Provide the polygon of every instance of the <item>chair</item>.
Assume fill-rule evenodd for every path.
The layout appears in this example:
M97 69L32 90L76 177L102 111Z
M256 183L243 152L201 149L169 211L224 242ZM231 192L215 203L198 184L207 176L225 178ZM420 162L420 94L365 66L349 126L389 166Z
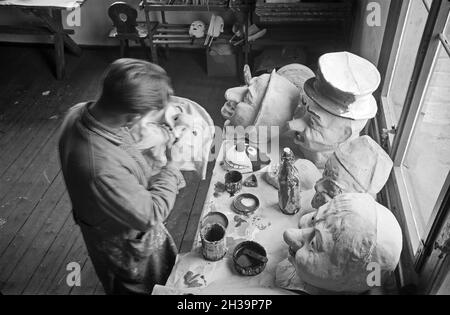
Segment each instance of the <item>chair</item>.
M137 21L137 10L124 2L115 2L108 8L108 14L112 21L114 28L110 31L109 36L111 38L117 38L120 42L120 53L121 57L126 56L129 45L129 41L132 40L141 45L146 55L147 59L151 60L151 53L144 40L149 37L149 30L146 23ZM157 22L153 22L150 28L150 32L154 32L158 24Z

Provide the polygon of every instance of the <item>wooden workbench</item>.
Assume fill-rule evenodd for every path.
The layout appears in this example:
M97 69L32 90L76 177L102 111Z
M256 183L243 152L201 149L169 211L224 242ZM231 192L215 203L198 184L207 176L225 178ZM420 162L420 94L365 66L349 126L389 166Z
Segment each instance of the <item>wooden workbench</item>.
M0 9L8 7L16 8L36 17L37 17L40 23L37 25L24 26L26 25L14 26L0 26L0 33L22 35L42 35L53 36L55 51L56 75L57 79L63 79L65 72L65 47L74 54L81 55L81 48L68 36L75 31L64 29L62 21L62 11L65 10L71 11L77 9L87 0L0 0Z

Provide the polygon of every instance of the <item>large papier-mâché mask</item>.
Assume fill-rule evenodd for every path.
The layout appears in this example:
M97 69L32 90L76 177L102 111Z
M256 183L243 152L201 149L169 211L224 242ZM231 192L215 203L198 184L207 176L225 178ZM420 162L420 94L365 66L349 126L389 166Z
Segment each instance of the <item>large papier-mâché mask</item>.
M353 120L336 116L321 108L318 104L309 100L308 105L304 106L303 105L298 108L293 120L288 123L288 129L294 137L294 141L300 148L306 159L311 160L318 168L323 168L328 158L340 144L358 137L361 132L367 123L367 120Z
M385 185L391 172L393 166L393 162L385 151L373 140L366 135L340 145L330 157L326 163L322 178L316 183L315 187L316 193L312 201L313 208L317 209L328 202L335 197L343 193L367 193L375 197Z
M225 94L226 102L223 107L221 112L226 121L225 126L242 127L249 136L251 142L267 142L271 139L278 136L287 123L292 117L298 105L300 97L300 91L289 80L281 76L274 71L270 74L266 74L246 80L247 86L234 88L227 90ZM264 131L265 136L261 137Z
M303 216L300 221L300 229L292 229L285 232L284 238L290 249L292 255L289 259L294 266L298 276L301 280L317 288L328 291L337 292L359 293L369 289L367 279L369 272L366 267L372 263L376 263L379 268L381 277L394 270L398 263L402 247L402 234L398 223L390 211L379 204L368 194L344 194L338 196L315 212Z

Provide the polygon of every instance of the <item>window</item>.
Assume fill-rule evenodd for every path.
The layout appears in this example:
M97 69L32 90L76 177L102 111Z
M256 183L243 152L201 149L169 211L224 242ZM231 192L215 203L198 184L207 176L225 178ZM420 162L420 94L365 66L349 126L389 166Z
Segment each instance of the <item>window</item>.
M397 126L400 118L408 90L418 52L419 47L428 17L429 12L424 4L421 0L408 1L405 24L402 27L402 35L400 39L399 48L397 52L396 59L389 87L383 96L387 99L385 110L389 127Z
M416 210L415 216L419 229L423 231L431 217L433 210L450 169L450 57L440 42L439 49L418 113L416 123L404 156L401 166L412 208Z
M450 46L448 40L450 36L450 0L403 0L399 12L400 17L385 73L384 83L381 94L382 112L382 126L387 130L395 125L395 131L391 132L385 144L394 162L394 170L392 181L395 188L387 192L395 207L402 214L406 225L403 230L410 242L409 246L415 258L420 258L422 248L435 220L437 210L441 205L443 196L449 187L450 175Z

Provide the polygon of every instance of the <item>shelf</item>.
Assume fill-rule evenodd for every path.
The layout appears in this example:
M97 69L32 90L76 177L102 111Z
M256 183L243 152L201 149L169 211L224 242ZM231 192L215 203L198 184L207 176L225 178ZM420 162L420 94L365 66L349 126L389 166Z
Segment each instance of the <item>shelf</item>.
M204 46L205 38L199 39L193 39L187 36L190 24L186 28L180 25L174 26L167 24L164 13L169 12L232 12L239 20L243 20L244 25L248 25L250 16L251 3L246 1L255 1L253 0L227 0L222 4L202 5L176 4L152 3L147 0L143 0L140 4L141 9L145 11L147 24L150 22L150 12L160 12L162 21L165 25L159 25L160 30L151 35L152 47L152 58L157 64L158 58L156 51L156 47L162 45L167 46L171 44L185 44L190 46L208 48ZM213 41L214 44L227 44L232 37L232 34L223 34ZM245 43L243 51L245 64L248 62L248 56L249 46ZM177 27L185 29L180 31L175 30ZM160 29L164 27L164 32Z
M287 23L287 24L315 22L328 23L344 22L351 18L353 9L352 3L347 0L343 0L339 2L320 2L316 3L310 2L286 3L266 3L265 0L258 0L256 4L255 14L262 23L275 23L280 24Z
M185 24L159 24L153 36L153 43L159 45L184 44L196 47L204 47L205 37L199 39L195 38L191 38L189 34L189 25ZM213 43L228 43L232 36L232 34L225 32L220 35L219 38L216 38Z
M146 3L142 2L140 6L150 11L185 11L208 12L223 12L228 10L229 8L227 4L221 5L209 5L211 6L205 5L174 5L160 4Z
M286 28L272 26L267 32L265 36L253 42L248 43L253 47L264 46L299 46L315 44L334 43L339 44L345 42L345 36L342 31L338 29L322 28L315 28L311 26L293 30L285 29Z
M210 5L197 5L175 4L170 5L168 4L163 4L151 3L143 1L140 3L140 7L145 9L149 11L160 11L185 12L189 11L198 12L225 12L229 10L231 11L244 12L248 12L250 8L250 5L240 3L238 4L228 3L220 5L216 4Z

